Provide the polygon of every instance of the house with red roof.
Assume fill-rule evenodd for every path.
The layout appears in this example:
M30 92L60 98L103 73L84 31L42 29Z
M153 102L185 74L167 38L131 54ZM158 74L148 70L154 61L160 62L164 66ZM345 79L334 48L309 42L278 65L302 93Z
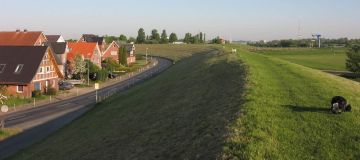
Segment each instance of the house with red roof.
M44 32L36 31L29 31L25 30L21 31L19 30L15 30L17 31L1 31L0 34L0 46L43 46L45 42L47 42L46 36L42 33Z
M59 78L63 78L63 76L58 68L53 51L50 47L44 46L0 46L0 85L5 85L7 90L5 94L14 96L25 97L31 97L33 91L38 90L42 92L47 92L49 88L54 88L52 89L58 90L58 84Z
M104 37L101 37L97 35L91 34L83 34L78 41L78 42L82 42L97 43L101 52L104 52L106 48L106 42Z
M99 67L101 67L101 52L97 43L79 42L69 42L68 45L69 49L69 53L67 55L67 60L68 62L72 62L76 55L79 54L83 57L84 60L89 60Z

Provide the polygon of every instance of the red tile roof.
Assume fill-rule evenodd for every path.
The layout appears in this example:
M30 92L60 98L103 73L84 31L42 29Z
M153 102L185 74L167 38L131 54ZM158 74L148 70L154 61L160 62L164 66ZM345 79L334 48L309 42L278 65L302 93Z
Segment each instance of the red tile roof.
M30 31L32 32L26 31L27 32L17 31L19 32L13 31L15 32L0 32L0 45L5 46L33 46L39 38L41 36L42 32L36 32Z
M67 56L67 60L71 60L78 54L79 54L83 55L85 59L90 59L92 57L97 46L97 43L79 42L70 42L69 41L68 46L70 50L70 51Z

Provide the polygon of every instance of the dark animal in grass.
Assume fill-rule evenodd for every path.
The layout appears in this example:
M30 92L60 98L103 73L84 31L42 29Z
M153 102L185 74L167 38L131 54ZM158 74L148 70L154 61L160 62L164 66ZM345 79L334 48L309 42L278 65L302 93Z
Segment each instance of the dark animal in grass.
M342 112L350 112L351 110L351 105L347 103L347 101L344 97L340 96L336 96L332 98L331 103L331 111L335 114L340 114Z

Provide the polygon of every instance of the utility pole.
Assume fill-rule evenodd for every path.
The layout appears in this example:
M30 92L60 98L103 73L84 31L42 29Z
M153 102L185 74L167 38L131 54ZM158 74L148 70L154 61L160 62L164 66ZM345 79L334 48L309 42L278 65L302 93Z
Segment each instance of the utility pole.
M148 48L146 48L146 62L148 62L148 57L147 59L148 55Z
M88 63L88 70L87 74L88 82L88 87L90 85L89 74L90 69L89 68L89 64L90 66L89 59L87 63Z

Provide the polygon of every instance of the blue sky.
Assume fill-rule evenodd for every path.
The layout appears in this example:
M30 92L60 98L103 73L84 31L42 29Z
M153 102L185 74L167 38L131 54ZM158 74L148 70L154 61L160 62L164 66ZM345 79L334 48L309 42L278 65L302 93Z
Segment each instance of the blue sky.
M321 33L327 38L347 37L352 38L360 38L360 1L356 0L262 0L158 0L76 0L4 0L0 0L1 8L0 13L0 30L15 30L16 28L43 31L47 34L62 34L66 38L77 38L83 33L92 33L102 35L117 35L124 34L135 37L139 28L143 27L148 34L155 28L159 30L166 29L168 33L175 32L180 38L187 32L196 33L200 31L206 32L209 38L219 35L227 39L240 40L264 40L297 38L300 23L300 32L303 37L310 37L312 33Z

